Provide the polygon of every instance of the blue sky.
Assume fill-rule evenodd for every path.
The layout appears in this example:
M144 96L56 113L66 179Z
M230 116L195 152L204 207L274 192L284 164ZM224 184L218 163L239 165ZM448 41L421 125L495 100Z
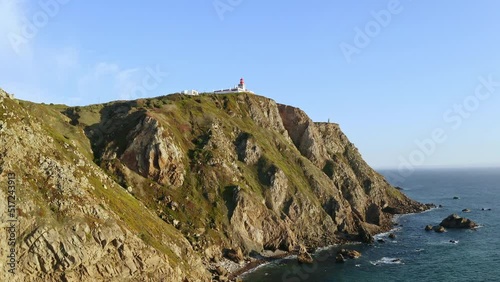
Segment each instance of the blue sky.
M249 88L257 93L303 109L316 121L336 121L369 163L377 168L398 167L403 171L426 166L500 166L500 129L500 50L500 2L492 0L476 1L421 1L399 0L325 1L199 0L186 1L0 0L0 87L15 94L17 98L39 102L81 105L124 99L158 96L187 89L210 90L232 86L243 76Z

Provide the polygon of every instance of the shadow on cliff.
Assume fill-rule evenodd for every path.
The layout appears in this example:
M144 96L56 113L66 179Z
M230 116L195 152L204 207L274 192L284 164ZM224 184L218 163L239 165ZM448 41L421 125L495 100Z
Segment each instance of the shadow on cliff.
M124 102L117 102L105 105L99 112L99 122L89 125L84 125L84 132L90 142L95 162L100 165L102 157L107 145L111 143L116 144L118 157L124 151L129 140L127 136L146 115L147 111L143 108L138 107L137 101L128 101ZM81 107L71 107L62 112L71 119L71 124L75 126L81 124L82 116L85 114Z
M237 186L231 185L233 186L228 186L224 188L223 195L222 195L228 211L228 218L230 221L232 217L235 209L236 209L237 201L236 197L238 192L240 188Z

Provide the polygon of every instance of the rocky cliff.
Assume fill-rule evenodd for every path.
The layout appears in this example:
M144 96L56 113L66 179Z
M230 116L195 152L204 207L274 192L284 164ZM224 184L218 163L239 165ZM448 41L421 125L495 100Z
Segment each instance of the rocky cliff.
M157 98L118 102L82 107L68 107L61 105L42 105L16 100L2 92L0 98L0 200L2 207L8 207L9 175L15 173L17 227L15 240L17 265L15 278L9 274L7 260L0 260L3 278L16 281L211 281L209 262L217 261L230 249L241 249L244 254L266 250L293 250L302 244L312 248L351 240L370 241L372 234L389 230L393 214L425 210L425 206L411 200L390 185L364 162L356 148L341 131L337 124L314 122L300 109L278 104L267 98L249 94L185 96L176 94ZM5 258L10 251L8 235L0 238L0 255ZM9 213L0 212L0 223L8 228Z

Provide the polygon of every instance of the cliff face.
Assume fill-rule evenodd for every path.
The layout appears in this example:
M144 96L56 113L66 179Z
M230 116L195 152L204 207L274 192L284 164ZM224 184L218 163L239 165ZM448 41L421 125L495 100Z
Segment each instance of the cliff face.
M304 156L327 176L330 180L330 185L334 187L348 204L348 208L343 210L351 210L354 215L352 219L358 225L368 228L371 233L379 232L390 227L392 215L396 213L408 213L420 209L419 204L411 200L389 185L383 177L368 166L361 156L357 149L342 132L336 123L315 123L300 109L284 105L279 105L280 112L286 127L293 142L300 152Z
M82 129L69 124L69 119L62 115L57 107L50 107L12 100L2 95L0 99L0 203L1 208L0 221L3 229L9 226L7 177L10 172L15 174L16 211L18 218L16 225L16 276L10 274L6 259L0 260L0 281L125 281L130 280L153 281L181 281L186 277L203 280L209 276L199 257L193 250L191 245L178 230L162 221L157 215L119 185L92 161L90 145ZM6 258L11 247L7 242L7 236L0 236L0 255Z
M424 206L411 200L392 187L363 161L359 153L336 124L314 123L299 109L277 104L268 98L247 94L190 96L173 95L146 100L119 102L83 107L48 106L13 100L3 95L0 110L0 175L2 207L7 198L7 173L16 172L19 232L17 240L18 280L37 281L127 279L182 281L187 278L196 281L210 281L211 275L206 269L209 260L220 257L226 249L240 248L245 252L280 249L293 250L300 244L315 247L351 240L369 240L369 235L390 229L392 214L425 210ZM8 252L6 238L0 239L0 254ZM2 214L1 224L7 223L6 215Z

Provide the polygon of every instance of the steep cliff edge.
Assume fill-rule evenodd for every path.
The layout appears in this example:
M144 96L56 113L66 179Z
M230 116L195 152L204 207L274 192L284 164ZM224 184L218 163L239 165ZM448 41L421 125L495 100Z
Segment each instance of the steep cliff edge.
M309 159L317 168L322 170L332 181L335 187L339 188L344 199L348 201L349 205L354 213L354 221L369 229L371 234L383 231L390 227L392 215L420 211L427 209L406 197L399 191L393 187L379 174L372 169L362 158L356 147L348 139L340 129L339 125L334 123L315 123L300 109L285 105L278 105L285 126L295 145L303 156Z
M14 100L3 96L0 112L0 165L1 201L6 201L8 172L16 172L19 200L18 281L59 280L149 279L153 281L168 277L168 281L207 281L211 279L209 260L216 261L229 249L241 249L246 253L280 249L290 251L303 244L311 248L352 240L369 241L370 235L390 229L392 214L423 211L426 207L409 199L399 191L389 185L381 175L372 170L336 124L314 123L299 109L277 104L270 99L250 94L185 96L176 94L162 97L81 107L49 106ZM0 248L2 255L7 251L7 242L1 237ZM8 219L2 213L2 225Z

